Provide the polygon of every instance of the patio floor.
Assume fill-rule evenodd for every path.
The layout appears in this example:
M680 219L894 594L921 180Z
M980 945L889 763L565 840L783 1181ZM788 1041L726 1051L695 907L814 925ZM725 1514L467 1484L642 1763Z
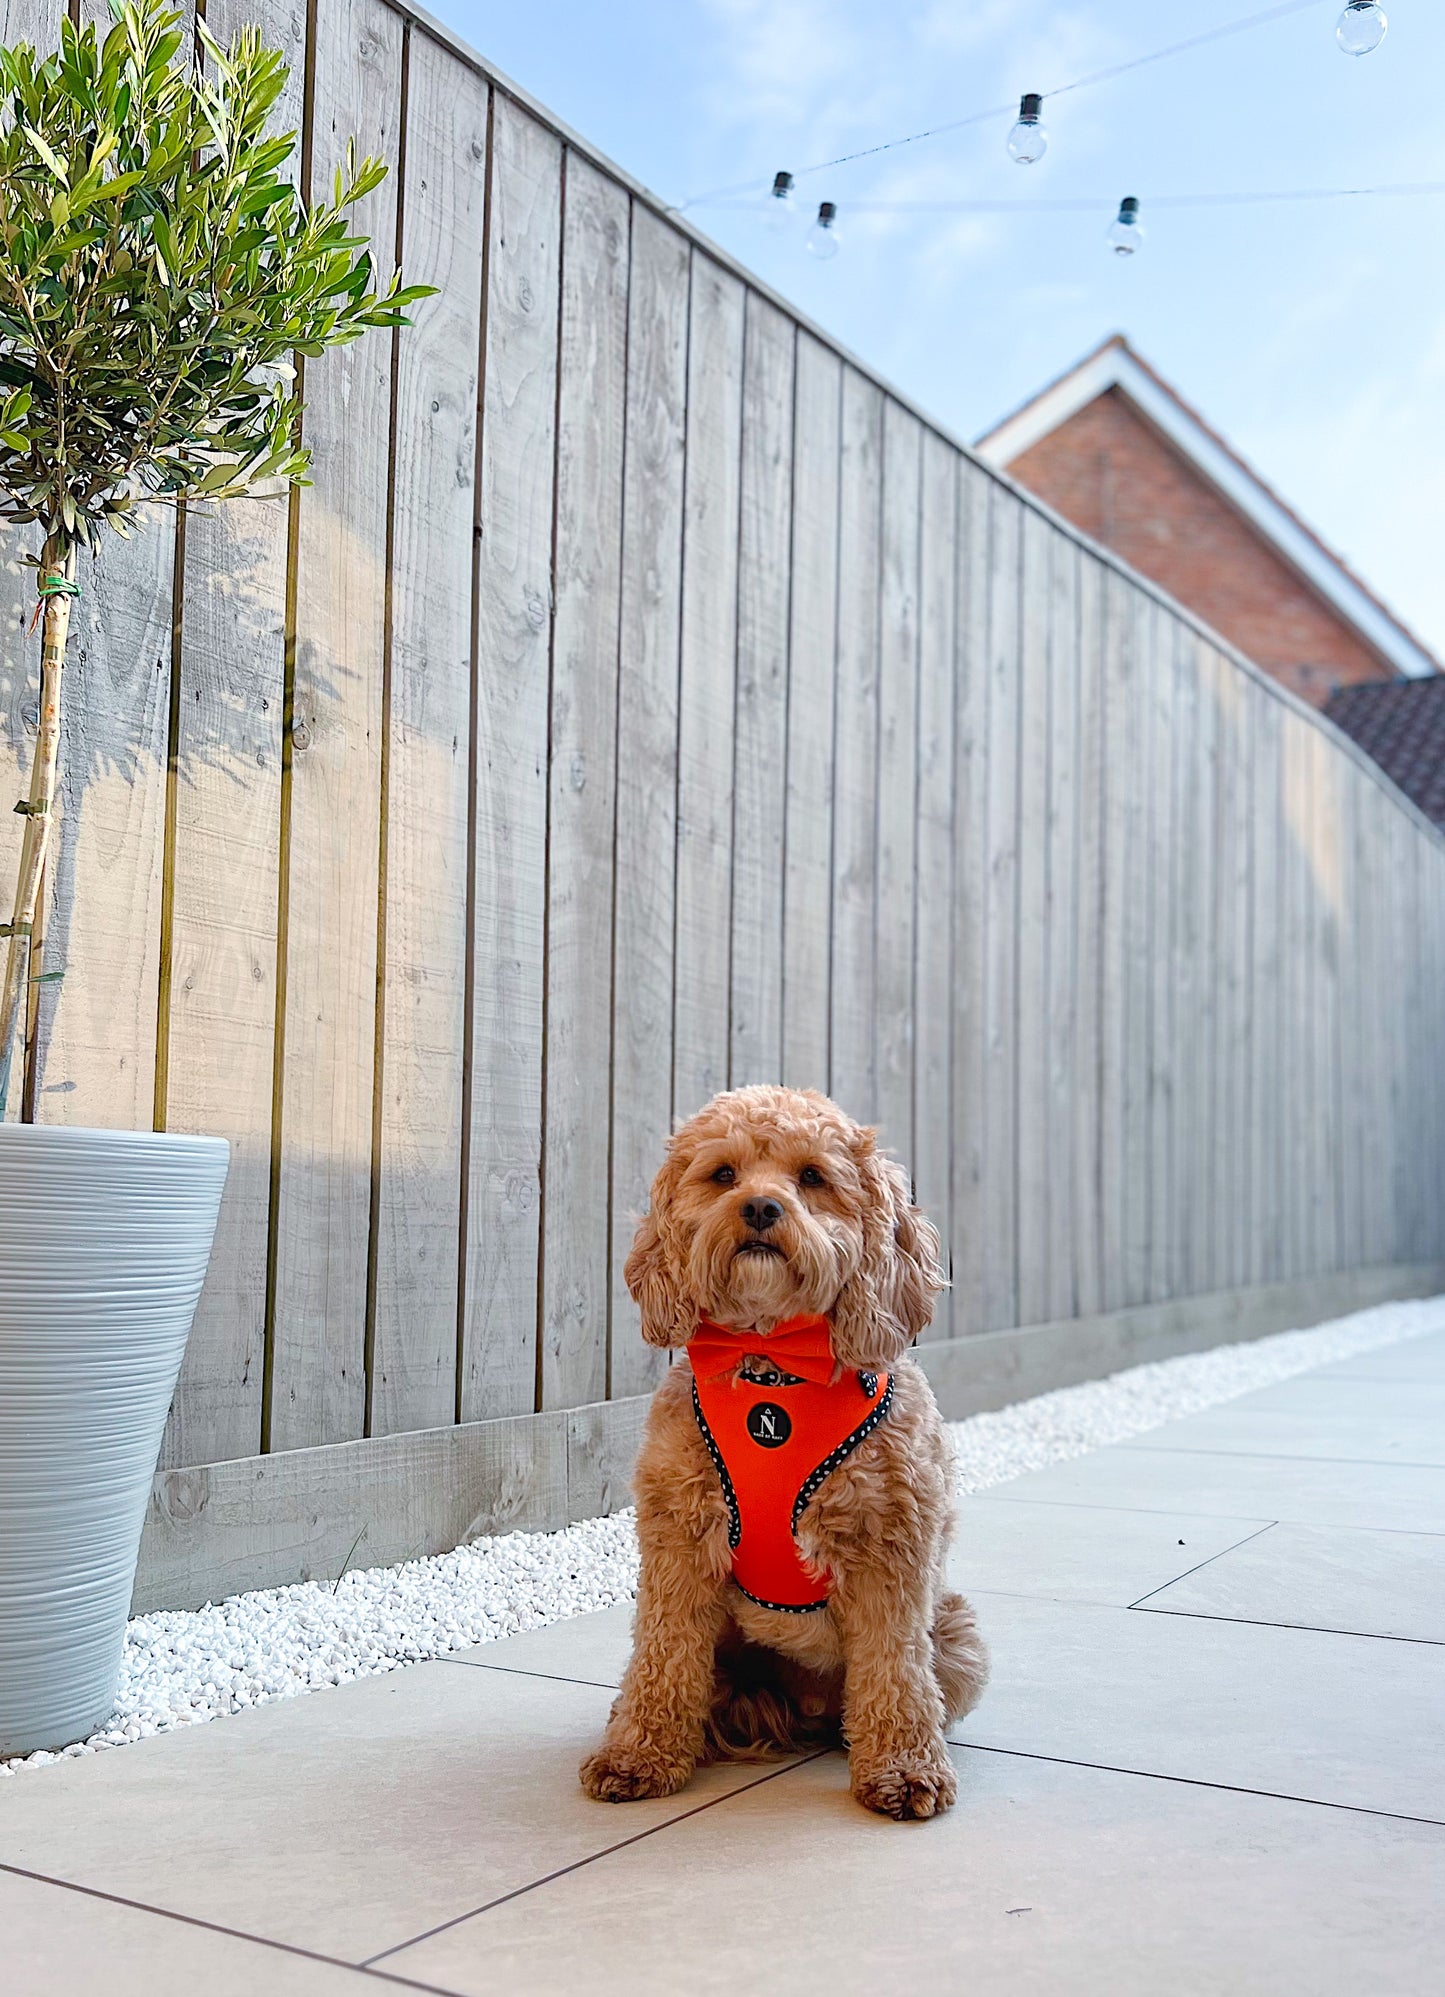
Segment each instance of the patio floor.
M336 1997L397 1981L444 1992L890 1992L930 1981L983 1994L1414 1993L1445 1983L1445 1338L1434 1334L1329 1366L966 1501L954 1576L975 1598L994 1652L994 1682L977 1714L954 1731L961 1799L947 1818L906 1827L870 1818L849 1800L843 1759L706 1770L680 1798L608 1809L581 1796L575 1765L601 1728L628 1647L627 1612L614 1609L439 1661L13 1778L0 1787L0 1906L6 1993Z

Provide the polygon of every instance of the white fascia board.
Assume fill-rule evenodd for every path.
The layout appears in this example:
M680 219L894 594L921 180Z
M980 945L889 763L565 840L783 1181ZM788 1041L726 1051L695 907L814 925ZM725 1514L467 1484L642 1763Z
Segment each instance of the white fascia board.
M1437 670L1434 660L1352 579L1255 478L1174 400L1122 347L1105 348L985 437L975 449L986 464L1004 471L1021 454L1107 390L1118 387L1154 427L1164 434L1230 503L1249 519L1299 573L1404 676L1433 677Z

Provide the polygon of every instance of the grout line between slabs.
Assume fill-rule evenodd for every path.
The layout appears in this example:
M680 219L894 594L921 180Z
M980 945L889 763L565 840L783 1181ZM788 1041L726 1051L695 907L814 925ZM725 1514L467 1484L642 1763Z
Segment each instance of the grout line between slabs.
M1233 1794L1266 1798L1375 1818L1445 1829L1445 1819L1302 1795L1110 1763L1100 1763L1082 1759L954 1739L946 1736L949 1746L967 1751L1087 1769Z
M1374 1641L1411 1644L1433 1647L1445 1647L1445 1638L1415 1637L1388 1632L1370 1631L1279 1621L1261 1617L1231 1616L1203 1611L1166 1608L1144 1609L1144 1613L1164 1614L1180 1618L1250 1626L1302 1631Z
M1001 1486L980 1494L1004 1502L1046 1504L1061 1509L1088 1511L1129 1511L1140 1515L1174 1518L1184 1514L1201 1519L1235 1520L1242 1523L1255 1523L1255 1518L1229 1513L1200 1512L1197 1503L1181 1503L1170 1507L1130 1505L1116 1497L1103 1502L1077 1498L1044 1498L1031 1491L1010 1497ZM1445 1537L1445 1529L1414 1526L1392 1526L1335 1518L1286 1516L1273 1523L1325 1530L1381 1532L1410 1537ZM1161 1452L1167 1455L1180 1454L1184 1452Z
M514 1664L507 1664L459 1654L447 1654L431 1661L474 1669L483 1669L508 1675L523 1675L548 1681L573 1684L616 1692L619 1688L619 1680L598 1680L556 1671L550 1671Z
M370 1971L374 1965L532 1892L677 1825L757 1789L833 1752L828 1748L773 1769L749 1782L656 1824L505 1893L365 1959L361 1967Z
M1140 1453L1236 1460L1347 1465L1358 1467L1379 1467L1421 1470L1445 1474L1445 1463L1421 1463L1410 1460L1346 1456L1336 1453L1317 1456L1301 1452L1282 1454L1278 1451L1190 1448L1127 1441L1113 1446Z
M1139 1608L1159 1593L1207 1567L1226 1555L1232 1553L1267 1532L1274 1529L1279 1521L1267 1521L1241 1539L1207 1557L1126 1605L1131 1610Z
M174 1923L279 1952L366 1977L432 1993L437 1997L457 1997L449 1988L416 1980L393 1971L375 1970L368 1965L183 1912L0 1860L0 1872L74 1893Z

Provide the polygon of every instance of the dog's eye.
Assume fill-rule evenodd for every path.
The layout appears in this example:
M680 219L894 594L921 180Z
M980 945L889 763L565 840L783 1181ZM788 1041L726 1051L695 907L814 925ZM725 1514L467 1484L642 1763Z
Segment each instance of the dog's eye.
M803 1187L816 1188L824 1186L826 1182L823 1174L813 1164L804 1167L799 1176L799 1182Z
M736 1171L729 1165L722 1165L711 1176L714 1183L723 1186L732 1185L736 1179Z

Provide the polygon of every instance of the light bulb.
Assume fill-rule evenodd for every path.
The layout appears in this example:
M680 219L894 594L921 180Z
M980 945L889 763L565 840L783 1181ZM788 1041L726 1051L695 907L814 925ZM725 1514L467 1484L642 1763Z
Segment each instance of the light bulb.
M817 258L825 260L836 256L839 246L839 239L836 225L837 205L830 201L822 201L819 206L817 218L807 233L806 244L808 251Z
M775 175L770 194L766 216L767 225L775 233L783 233L792 226L796 213L796 204L794 198L794 176L789 172L780 170Z
M1375 50L1384 39L1388 25L1387 15L1377 0L1349 0L1337 22L1336 39L1342 51L1353 56L1362 56Z
M1139 200L1134 197L1126 197L1121 202L1117 217L1109 227L1106 240L1118 255L1129 255L1135 253L1141 246L1144 236L1144 232L1139 222Z
M1042 96L1037 93L1026 93L1021 100L1019 116L1008 136L1007 149L1012 158L1020 164L1031 164L1040 159L1047 150L1048 138L1041 119Z

